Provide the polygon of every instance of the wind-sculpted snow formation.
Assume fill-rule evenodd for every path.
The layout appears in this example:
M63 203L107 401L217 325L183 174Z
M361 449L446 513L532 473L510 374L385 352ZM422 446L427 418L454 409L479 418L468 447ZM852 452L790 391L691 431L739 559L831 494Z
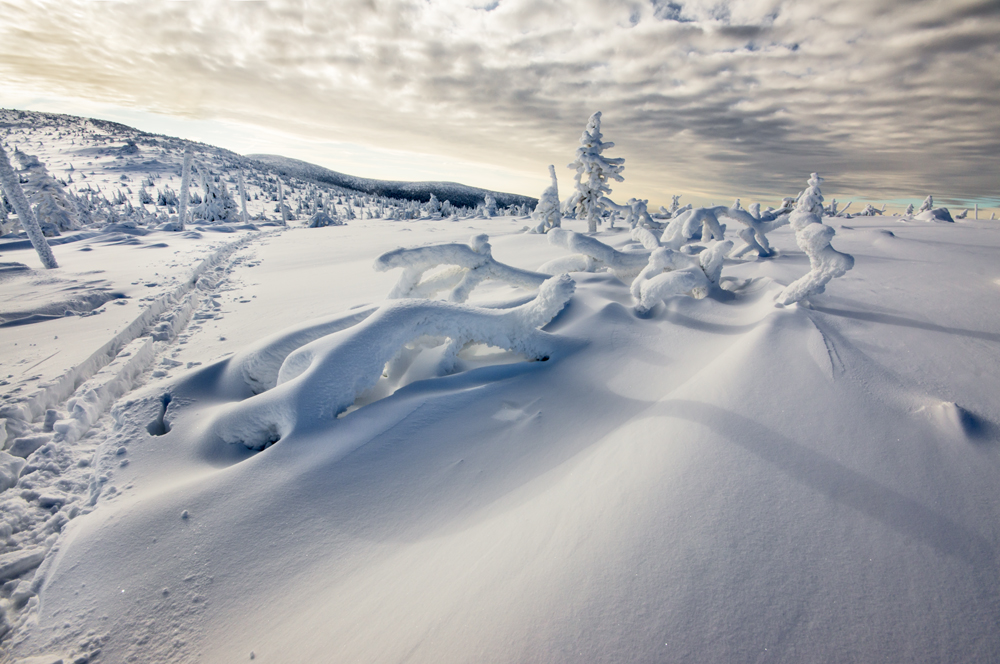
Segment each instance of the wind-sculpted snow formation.
M584 272L594 272L606 269L624 282L631 282L647 263L649 257L649 253L632 253L619 251L589 236L559 228L551 230L548 234L550 243L574 251L576 255L555 259L542 265L538 271L550 274L579 271Z
M656 249L650 256L647 265L631 284L630 291L636 303L635 308L638 314L643 315L650 311L655 304L673 296L688 295L696 299L703 299L710 293L712 288L718 286L725 257L732 248L732 241L724 241L715 244L695 257L663 247Z
M796 235L796 243L809 257L811 269L808 273L787 286L777 298L779 304L788 305L802 300L812 295L824 292L826 284L834 278L842 276L854 266L854 257L837 251L830 244L835 232L833 228L823 224L821 220L823 197L819 186L822 179L814 172L809 181L809 187L800 196L796 209L790 216L790 224Z
M544 281L533 301L507 310L488 309L441 301L417 300L390 301L357 325L322 337L291 352L281 364L275 388L233 405L212 423L213 431L226 443L241 444L251 449L263 449L300 428L308 428L332 420L351 406L359 396L376 384L384 369L400 352L404 345L425 337L445 337L448 345L441 366L444 374L462 348L469 344L480 343L518 352L530 360L545 360L556 351L555 336L539 330L562 310L574 292L575 283L567 274ZM261 355L281 355L280 351L261 349Z
M486 233L472 236L469 245L453 243L413 248L400 248L383 254L376 259L374 269L380 273L396 268L403 268L400 279L388 295L389 299L408 298L429 298L447 290L447 299L453 302L465 302L476 287L485 280L498 280L521 288L537 289L550 275L519 269L495 260ZM452 267L423 279L425 272L446 264Z

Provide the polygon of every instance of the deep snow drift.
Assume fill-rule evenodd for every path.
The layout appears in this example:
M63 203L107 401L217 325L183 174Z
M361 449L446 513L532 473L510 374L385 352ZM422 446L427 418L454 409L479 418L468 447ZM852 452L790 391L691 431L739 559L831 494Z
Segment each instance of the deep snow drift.
M69 379L66 396L52 395L17 438L36 451L0 458L4 657L118 662L461 661L991 661L1000 655L999 503L994 497L1000 476L1000 227L989 221L936 222L886 216L816 217L767 231L770 257L725 258L729 241L657 248L658 236L611 229L585 237L586 220L563 219L556 235L525 233L538 223L527 217L355 219L345 225L214 234L150 233L134 244L82 240L53 246L60 270L44 272L29 247L0 253L27 266L0 277L5 301L54 295L44 281L120 294L86 316L44 318L0 329L8 404L55 384L116 337L99 364ZM853 268L798 304L776 303L813 265L795 235L811 224L854 259ZM419 272L418 281L474 278L476 287L449 301L399 297L401 271L426 259L445 264ZM541 266L561 261L579 271L545 280ZM480 270L524 280L478 279ZM677 280L705 289L699 300ZM48 363L61 369L29 382Z

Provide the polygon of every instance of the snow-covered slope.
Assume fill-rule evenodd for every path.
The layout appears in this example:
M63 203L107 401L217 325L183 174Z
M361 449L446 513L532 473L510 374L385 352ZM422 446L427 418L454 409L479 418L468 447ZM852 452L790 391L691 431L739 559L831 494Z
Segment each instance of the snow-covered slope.
M271 167L278 174L295 177L301 180L333 185L379 196L427 202L432 194L442 201L449 201L454 205L472 208L482 205L487 194L492 195L500 207L525 206L532 210L537 203L537 199L522 195L491 191L451 182L410 182L377 180L347 175L303 161L277 155L253 154L247 156Z
M6 450L0 458L0 628L4 661L215 662L499 661L607 662L994 661L1000 653L999 502L993 499L1000 476L1000 227L989 221L932 222L877 216L773 228L767 234L774 256L726 261L706 298L672 296L639 315L628 286L609 271L575 272L542 292L484 280L464 303L397 298L400 268L374 271L375 258L399 248L461 243L497 263L532 272L582 250L603 251L608 265L650 249L609 228L594 236L616 250L524 232L526 218L357 219L343 226L184 234L153 231L132 244L81 240L52 247L61 268L43 272L28 250L0 250L0 260L25 264L0 278L0 298L33 298L56 282L127 295L98 306L99 315L50 318L0 328L6 374ZM854 257L854 268L799 304L776 305L786 286L811 269L795 234L811 232ZM460 347L419 336L383 367L380 354L412 332L476 339L486 325L496 347ZM28 376L66 356L45 407L24 415L22 396L39 392ZM419 277L451 285L478 268L472 263ZM482 323L536 307L511 328ZM453 247L408 255L466 255ZM586 222L563 219L565 231L584 231ZM689 245L672 260L700 257Z

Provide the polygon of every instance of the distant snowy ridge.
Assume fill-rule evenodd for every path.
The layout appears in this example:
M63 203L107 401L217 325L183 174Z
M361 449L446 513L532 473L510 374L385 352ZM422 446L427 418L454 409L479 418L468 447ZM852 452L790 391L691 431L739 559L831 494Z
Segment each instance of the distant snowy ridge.
M453 205L474 208L483 204L487 194L491 195L500 207L527 205L533 209L539 199L516 194L496 192L451 182L412 182L369 179L344 174L300 160L270 154L253 154L246 157L260 162L279 174L324 184L329 184L383 197L429 202L432 194L442 201L450 201Z

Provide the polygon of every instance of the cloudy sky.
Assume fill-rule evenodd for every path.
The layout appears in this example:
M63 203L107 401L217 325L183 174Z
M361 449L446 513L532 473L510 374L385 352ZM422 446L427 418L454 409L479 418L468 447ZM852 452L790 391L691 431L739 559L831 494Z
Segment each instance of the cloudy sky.
M826 176L826 196L896 203L933 193L936 200L1000 206L1000 0L767 0L361 0L265 2L105 2L0 0L0 105L114 118L150 130L212 142L242 152L273 152L296 156L359 176L407 179L446 179L537 196L546 183L546 164L556 164L564 196L572 183L568 164L590 113L602 110L605 139L617 143L609 155L626 158L625 182L615 186L614 199L640 195L658 206L678 192L691 202L772 201L801 190L810 170Z

